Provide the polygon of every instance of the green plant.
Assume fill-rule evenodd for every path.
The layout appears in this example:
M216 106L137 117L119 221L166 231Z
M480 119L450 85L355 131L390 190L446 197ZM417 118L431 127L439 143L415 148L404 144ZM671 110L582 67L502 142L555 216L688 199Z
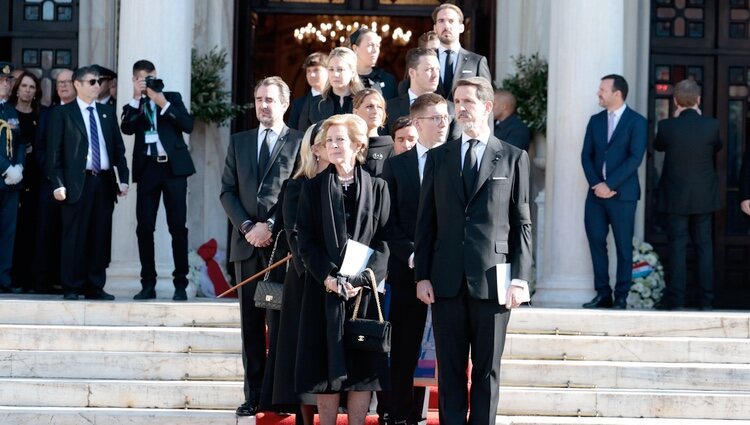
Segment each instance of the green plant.
M222 77L222 71L228 66L226 49L218 49L214 47L208 53L198 56L197 49L192 49L191 109L194 117L210 124L225 125L227 121L244 112L250 108L250 104L238 105L231 103L231 92L224 90L225 82Z
M516 74L509 76L502 81L502 88L511 92L516 97L517 103L516 112L521 120L527 124L532 131L546 133L547 111L547 99L548 65L546 61L537 54L529 56L520 55L512 58L515 62Z

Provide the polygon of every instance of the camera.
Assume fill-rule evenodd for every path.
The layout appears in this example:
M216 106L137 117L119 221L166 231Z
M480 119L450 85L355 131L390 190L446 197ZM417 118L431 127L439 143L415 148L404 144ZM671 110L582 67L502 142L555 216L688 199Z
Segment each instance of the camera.
M163 80L157 78L153 76L146 76L145 79L146 87L158 93L162 92L164 88L164 85Z

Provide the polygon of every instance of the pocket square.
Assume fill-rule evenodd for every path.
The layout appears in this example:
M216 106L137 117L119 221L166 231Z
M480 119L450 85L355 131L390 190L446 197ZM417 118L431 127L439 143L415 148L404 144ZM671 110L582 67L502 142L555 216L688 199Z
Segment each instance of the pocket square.
M470 74L474 72L471 70L462 70L462 73L465 74Z
M499 176L492 176L492 180L507 180L508 178L509 177Z

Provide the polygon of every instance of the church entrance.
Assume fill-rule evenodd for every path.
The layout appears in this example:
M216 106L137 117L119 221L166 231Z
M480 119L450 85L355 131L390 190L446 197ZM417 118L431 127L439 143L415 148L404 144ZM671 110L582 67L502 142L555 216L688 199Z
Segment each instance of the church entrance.
M702 110L704 115L719 118L723 148L716 156L716 164L721 186L722 209L714 215L715 279L716 295L715 308L747 309L750 305L750 218L740 211L738 195L739 173L750 126L750 6L748 0L653 0L652 5L649 101L650 144L647 158L646 229L647 240L655 246L664 264L668 263L666 228L666 218L656 213L656 195L664 155L654 151L651 145L660 120L673 115L674 109L671 98L673 88L676 83L688 77L694 78L702 88ZM688 252L688 305L697 305L697 287L694 250Z

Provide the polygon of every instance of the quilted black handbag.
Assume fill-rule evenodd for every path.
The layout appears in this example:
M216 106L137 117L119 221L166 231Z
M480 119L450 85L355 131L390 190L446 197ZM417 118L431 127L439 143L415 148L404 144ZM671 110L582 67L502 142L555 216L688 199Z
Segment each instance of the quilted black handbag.
M385 353L390 352L391 346L391 326L390 322L384 320L377 290L376 281L374 274L371 269L365 269L368 273L374 297L376 302L379 320L365 319L357 317L364 287L357 296L352 318L345 322L344 333L344 342L346 348L362 351Z
M270 274L270 270L266 272L263 280L257 283L257 285L254 297L254 303L256 307L261 308L275 310L281 310L283 291L283 283L276 282L268 280ZM269 261L272 265L278 242L284 230L281 230L277 235L271 254Z

